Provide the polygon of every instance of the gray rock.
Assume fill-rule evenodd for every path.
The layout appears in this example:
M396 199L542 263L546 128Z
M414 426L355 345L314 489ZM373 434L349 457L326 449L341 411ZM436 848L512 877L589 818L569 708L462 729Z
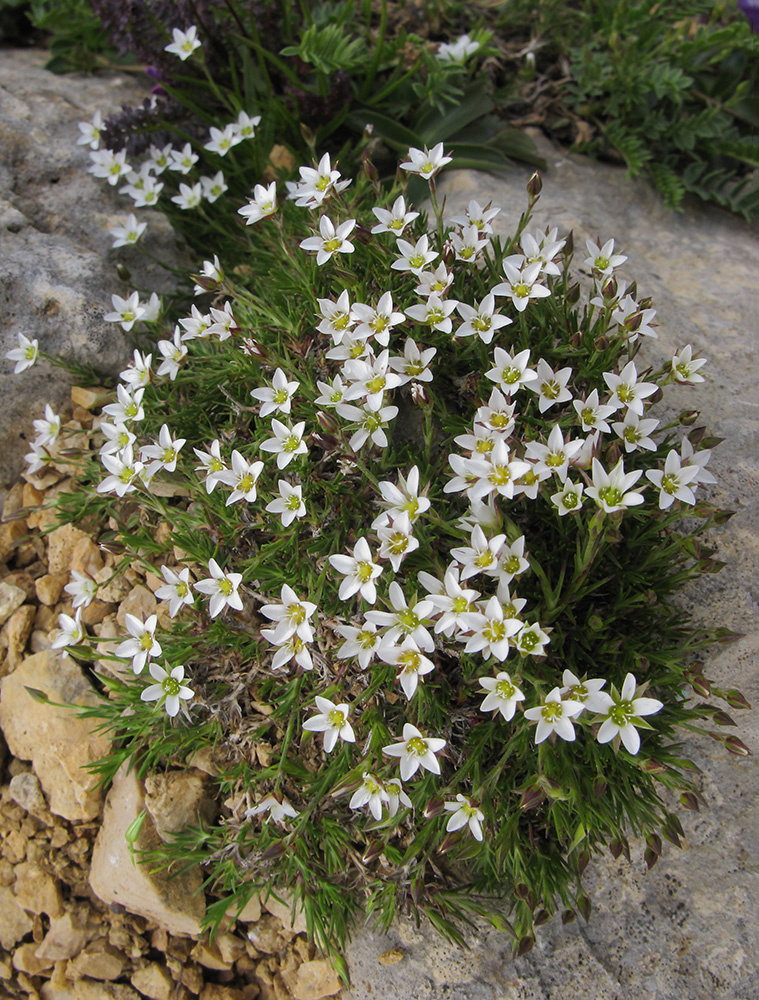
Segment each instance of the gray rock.
M555 997L589 1000L708 1000L758 1000L759 982L759 757L737 758L711 739L688 736L685 751L703 770L698 783L710 807L698 814L678 812L687 836L682 851L666 843L662 860L648 873L638 844L631 863L595 858L586 874L586 887L594 906L591 921L563 927L556 918L540 929L534 951L514 962L504 936L484 928L471 933L468 952L443 943L428 925L419 931L399 920L385 937L364 929L355 933L347 954L352 984L342 1000L548 1000ZM583 266L585 238L616 238L616 248L630 257L623 274L638 281L640 295L652 295L657 312L658 340L644 343L643 358L657 368L688 342L709 360L705 386L669 388L659 412L698 408L709 433L724 437L709 466L720 482L710 490L713 501L738 513L711 537L728 568L689 587L680 605L702 624L720 624L746 635L737 643L708 652L706 673L722 686L739 688L755 706L759 700L759 616L756 569L759 547L759 400L756 357L757 316L759 312L759 245L748 224L723 212L691 203L683 214L669 213L646 182L629 180L621 170L545 147L550 166L534 219L535 226L557 225L561 235L574 228L577 268ZM444 176L438 187L447 198L446 215L458 214L472 198L504 207L497 232L510 234L526 204L527 169L517 168L503 179L460 171ZM740 727L736 732L756 753L759 746L758 714L734 712ZM384 966L378 956L397 945L405 950L398 964Z
M138 105L148 92L148 78L57 76L44 70L45 51L4 51L0 62L0 294L0 391L4 402L0 428L0 484L12 483L23 468L22 458L32 435L31 419L41 414L47 401L57 410L68 402L69 387L76 379L44 361L16 377L4 353L16 344L17 331L37 340L42 351L71 358L106 374L120 371L131 351L131 340L118 325L104 323L101 316L110 309L110 296L130 290L119 280L114 267L122 259L130 269L134 286L164 292L172 286L172 278L132 248L113 250L110 230L132 211L132 201L87 172L89 148L77 145L79 121L91 119L97 109L107 115L126 103ZM172 265L180 260L171 228L160 213L140 210L149 225L144 238L149 251Z

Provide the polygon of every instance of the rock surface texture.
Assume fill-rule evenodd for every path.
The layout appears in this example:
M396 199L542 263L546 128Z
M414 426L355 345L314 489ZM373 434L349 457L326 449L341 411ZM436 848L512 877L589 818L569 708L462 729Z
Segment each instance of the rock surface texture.
M639 844L631 863L609 857L591 862L585 881L594 906L590 924L562 927L557 918L539 930L535 950L514 962L503 936L490 930L472 934L468 953L444 944L430 929L398 924L386 938L364 931L356 934L347 952L353 987L343 992L343 1000L543 1000L558 997L597 1000L757 1000L759 996L759 726L756 713L737 713L740 736L758 756L740 759L709 739L693 737L687 741L688 755L704 770L699 786L710 807L697 814L679 812L687 836L683 851L666 844L663 859L648 873ZM691 587L680 603L699 623L720 624L745 635L738 643L710 650L705 671L722 686L739 688L755 707L759 701L759 614L756 567L759 554L759 373L757 369L757 316L759 312L759 243L747 223L692 202L683 214L669 213L647 183L631 181L622 170L561 152L545 144L541 150L550 165L531 227L559 226L559 239L574 229L576 269L582 266L586 238L616 239L616 249L629 256L622 275L638 282L640 296L653 296L659 339L643 344L643 359L657 368L687 343L709 360L707 384L695 388L677 387L666 393L673 413L696 407L709 433L726 439L715 451L710 468L719 481L710 495L715 503L737 514L711 538L727 568ZM511 234L526 203L527 169L517 168L504 179L466 172L449 173L438 184L439 197L447 196L446 214L459 214L471 199L503 207L495 232ZM379 959L396 947L393 965Z
M119 326L101 321L113 293L126 293L114 270L118 259L129 266L136 286L161 291L169 286L165 274L131 248L128 255L111 249L113 240L108 231L132 212L131 201L88 173L89 148L78 144L78 122L91 119L97 109L105 116L124 104L139 105L149 90L148 84L129 77L56 76L44 70L47 52L4 50L0 59L0 391L4 404L0 428L0 486L9 486L20 474L32 417L41 416L47 401L57 410L68 398L72 377L43 361L17 377L4 353L16 344L17 331L37 340L42 351L72 358L105 373L118 372L130 352L130 342ZM171 229L159 213L142 211L141 219L149 222L145 245L160 258L174 264L178 258Z

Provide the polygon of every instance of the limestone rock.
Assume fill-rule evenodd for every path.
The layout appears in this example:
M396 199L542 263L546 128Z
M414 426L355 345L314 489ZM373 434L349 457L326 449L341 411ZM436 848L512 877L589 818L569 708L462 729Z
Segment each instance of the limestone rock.
M23 520L15 520L0 524L0 564L6 563L12 555L17 542L26 535L27 529ZM3 513L6 517L10 515Z
M17 900L9 887L0 885L0 947L6 951L11 951L17 942L32 930L33 922Z
M191 769L186 771L177 771L161 773L149 776L145 779L145 806L150 814L158 834L164 841L170 841L173 835L188 826L197 825L200 820L206 825L212 823L216 812L216 801L209 793L209 785L206 776L198 770Z
M94 934L94 930L88 928L87 916L85 908L68 909L60 916L51 920L49 929L35 953L38 958L55 962L69 959L79 954L87 942Z
M153 962L134 972L130 978L131 983L142 995L150 1000L172 1000L175 992L175 984L168 972L165 968L157 963Z
M14 886L14 892L17 904L27 911L37 915L45 913L52 919L60 916L63 911L63 905L60 889L57 880L37 864L28 861L17 865L15 870L16 878Z
M107 943L103 938L94 942L79 953L71 962L69 968L69 975L73 972L77 978L88 978L107 981L117 980L122 974L127 960L125 955Z
M4 580L0 582L0 625L2 625L24 601L26 597L25 591L19 587Z
M298 968L293 989L293 996L298 1000L321 1000L321 998L333 996L340 992L342 984L332 966L327 960L318 959L313 961L305 962Z
M125 617L127 613L131 614L144 621L148 617L156 612L157 603L156 599L149 589L140 584L132 588L128 594L121 602L117 615L117 620L120 626L125 627Z
M26 772L12 776L9 787L11 796L15 802L28 812L38 818L43 820L50 817L46 802L36 775L32 772Z
M79 543L89 541L88 535L72 524L65 524L53 530L48 536L48 560L49 574L62 574L68 576L71 565L73 551Z
M282 903L271 894L263 903L265 909L270 913L279 918L285 930L289 931L295 934L307 933L307 929L304 910L301 904L296 904L293 912L292 895L285 891L281 890L276 893L282 899Z
M84 539L80 539L71 551L70 569L92 577L104 566L104 560L102 554L92 538L88 536Z
M140 995L130 986L123 984L81 979L72 984L60 985L52 980L43 984L40 990L41 1000L141 1000Z
M14 968L18 971L34 976L51 968L54 963L50 960L42 959L38 958L35 953L37 947L35 943L23 944L14 951L12 960Z
M53 606L58 602L64 587L68 580L70 574L66 573L51 574L49 573L40 577L35 581L36 593L37 598L41 604L48 606Z
M71 658L61 656L58 651L46 650L27 657L15 671L0 682L0 724L11 753L23 760L31 760L52 812L70 820L89 820L99 813L102 793L96 788L98 776L84 770L84 766L107 755L111 744L107 738L93 733L93 722L78 716L71 710L37 702L27 692L26 687L42 690L52 702L89 705L97 703L97 696L78 665Z
M7 648L7 654L6 673L16 668L23 658L24 650L34 621L36 610L32 605L24 604L12 614L2 629L3 643Z
M117 773L107 797L102 824L94 848L90 873L90 885L94 893L108 905L119 904L129 911L153 920L174 935L200 935L200 921L205 911L204 896L200 890L203 880L199 869L194 869L170 878L162 871L149 871L150 866L134 863L125 838L125 831L145 807L143 786L134 772L128 773L124 765ZM146 815L135 847L139 850L153 850L160 846L161 842L150 816Z

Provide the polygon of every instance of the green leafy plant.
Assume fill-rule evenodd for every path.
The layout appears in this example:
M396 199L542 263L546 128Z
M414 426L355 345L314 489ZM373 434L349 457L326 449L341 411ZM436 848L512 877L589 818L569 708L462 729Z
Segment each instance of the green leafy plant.
M640 340L653 334L654 310L619 275L625 260L610 243L586 247L593 283L585 297L572 275L573 237L528 229L541 181L534 175L517 231L503 241L491 234L496 209L473 204L455 225L443 216L433 180L445 156L412 149L401 173L427 176L435 219L411 212L400 184L386 196L368 168L349 186L321 162L279 208L266 190L240 211L249 217L247 264L207 261L196 280L203 307L182 316L173 340L161 339L161 320L130 301L106 318L139 331L139 349L89 451L73 453L64 439L35 445L36 464L75 458L81 488L58 499L61 519L109 518L101 537L115 574L138 570L164 576L161 617L128 620L129 635L108 655L70 618L56 643L98 663L107 698L83 711L115 738L113 755L96 765L106 782L125 760L140 771L184 765L197 750L211 748L225 810L220 823L186 830L146 863L201 865L212 901L206 917L211 928L255 892L284 894L303 906L310 935L335 955L362 908L385 929L400 908L455 940L476 914L512 935L518 954L532 947L536 927L557 912L566 921L591 913L582 873L597 852L629 853L629 836L646 838L648 866L682 836L671 793L689 810L701 803L682 736L704 732L738 755L749 749L719 728L734 722L717 703L747 707L740 692L716 688L705 676L704 650L728 632L695 628L671 599L691 578L720 568L702 534L729 515L701 498L712 445L689 412L663 427L649 413L670 382L696 384L704 363L686 347L661 371L638 371ZM76 579L68 590L83 602L98 591Z

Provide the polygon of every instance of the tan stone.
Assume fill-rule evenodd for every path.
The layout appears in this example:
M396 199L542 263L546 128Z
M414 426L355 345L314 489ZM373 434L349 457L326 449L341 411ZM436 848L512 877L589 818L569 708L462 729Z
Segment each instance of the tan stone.
M165 841L172 840L172 835L191 825L197 825L200 819L206 826L211 824L216 814L216 803L209 793L209 787L206 776L201 772L194 769L184 771L174 771L147 776L145 782L145 805L151 815L158 835Z
M333 996L340 992L343 985L329 961L322 959L318 959L313 961L305 962L297 970L293 993L296 1000L321 1000L321 998Z
M22 660L27 641L31 632L36 613L36 607L26 604L17 609L8 620L2 630L7 648L7 655L8 665L11 670L15 669Z
M77 978L83 977L104 981L110 981L118 979L122 975L127 958L103 939L99 939L80 952L70 963L67 975L74 973Z
M95 599L87 606L82 608L81 622L85 625L92 626L98 624L111 614L115 614L117 606L113 603L107 603L101 600Z
M108 905L119 904L129 911L153 920L174 935L199 935L201 929L200 922L205 910L205 901L201 889L203 877L198 867L170 877L163 871L152 866L135 864L124 836L126 831L144 808L144 788L134 772L127 773L126 766L122 765L107 796L103 818L93 852L90 873L90 885L94 893ZM162 844L150 816L146 814L134 849L141 850L154 850Z
M92 577L104 566L104 560L102 554L92 538L86 537L78 542L72 550L71 555L70 569Z
M256 994L247 993L244 989L221 984L206 983L200 994L199 1000L247 1000L251 996L255 997Z
M14 951L12 960L13 966L16 970L27 974L33 976L51 968L54 963L48 959L40 959L35 954L37 947L36 943L27 943L20 946Z
M26 856L26 839L20 830L11 830L5 837L0 845L3 857L13 865L19 864Z
M130 978L131 983L142 995L150 1000L173 1000L175 985L166 969L157 963L150 963L142 968L135 971Z
M11 752L21 760L30 760L48 800L50 811L69 820L88 820L98 815L101 801L97 775L84 770L84 766L107 755L112 743L106 736L93 733L94 722L78 716L70 709L49 704L40 704L29 695L27 687L43 691L53 703L85 705L97 704L98 698L77 664L53 650L46 650L26 658L17 669L0 683L0 724Z
M25 484L18 480L10 489L4 501L1 521L7 521L17 513L24 504L23 498L23 494Z
M22 570L17 570L6 575L3 580L4 583L22 590L26 600L32 600L35 596L35 580L27 569Z
M145 577L145 583L151 592L155 594L156 590L165 585L165 581L163 577L152 572L148 571Z
M7 621L16 609L21 606L26 599L26 594L24 590L10 582L9 583L7 578L0 582L0 625Z
M0 564L5 563L9 560L14 553L15 547L19 540L27 534L27 527L23 520L14 520L0 524Z
M38 945L35 953L37 958L50 960L56 962L72 958L80 952L94 932L87 927L87 912L85 907L66 910L61 916L51 920L49 929L42 942Z
M258 951L267 954L275 954L282 950L288 939L282 932L281 922L276 918L270 915L265 915L256 923L249 925L247 935L248 939Z
M107 564L94 574L94 579L99 585L98 596L100 600L109 603L118 603L125 599L132 588L128 582L122 575L114 574L113 568Z
M120 626L125 627L125 617L127 613L132 614L143 621L156 612L157 602L155 597L144 585L138 584L132 588L126 597L121 603L117 615L117 620Z
M223 957L215 942L210 942L202 941L197 943L191 951L190 956L193 960L204 967L213 971L224 971L232 968L233 962Z
M51 817L38 780L35 774L30 771L15 775L11 779L9 786L10 795L16 803L32 815L43 820L49 820Z
M268 912L279 918L285 930L296 934L301 933L307 933L307 929L304 910L301 904L297 903L293 914L292 894L283 890L278 890L277 894L283 902L281 902L272 895L262 902Z
M108 389L101 387L88 387L72 386L71 391L71 400L74 405L89 411L96 407L112 396Z
M36 864L28 861L20 864L16 867L16 880L14 886L15 901L24 909L35 914L46 913L51 919L60 916L63 911L62 897L58 883L55 878Z
M74 983L66 985L56 983L52 980L43 984L40 990L41 1000L141 1000L140 996L132 987L125 984L80 979Z
M258 893L254 893L248 901L236 919L243 923L252 922L257 922L261 916L261 905L260 898ZM231 907L226 913L230 916L234 916L236 912L236 907Z
M0 885L0 947L6 951L11 951L17 942L32 930L33 921L20 905L9 887Z
M88 536L78 528L70 524L65 524L53 530L48 536L48 558L49 572L53 574L68 573L70 569L72 553L76 545L83 540L88 540Z
M46 574L38 578L35 582L36 596L40 603L48 606L52 606L56 604L60 598L64 585L68 582L69 576L68 572L58 574Z

